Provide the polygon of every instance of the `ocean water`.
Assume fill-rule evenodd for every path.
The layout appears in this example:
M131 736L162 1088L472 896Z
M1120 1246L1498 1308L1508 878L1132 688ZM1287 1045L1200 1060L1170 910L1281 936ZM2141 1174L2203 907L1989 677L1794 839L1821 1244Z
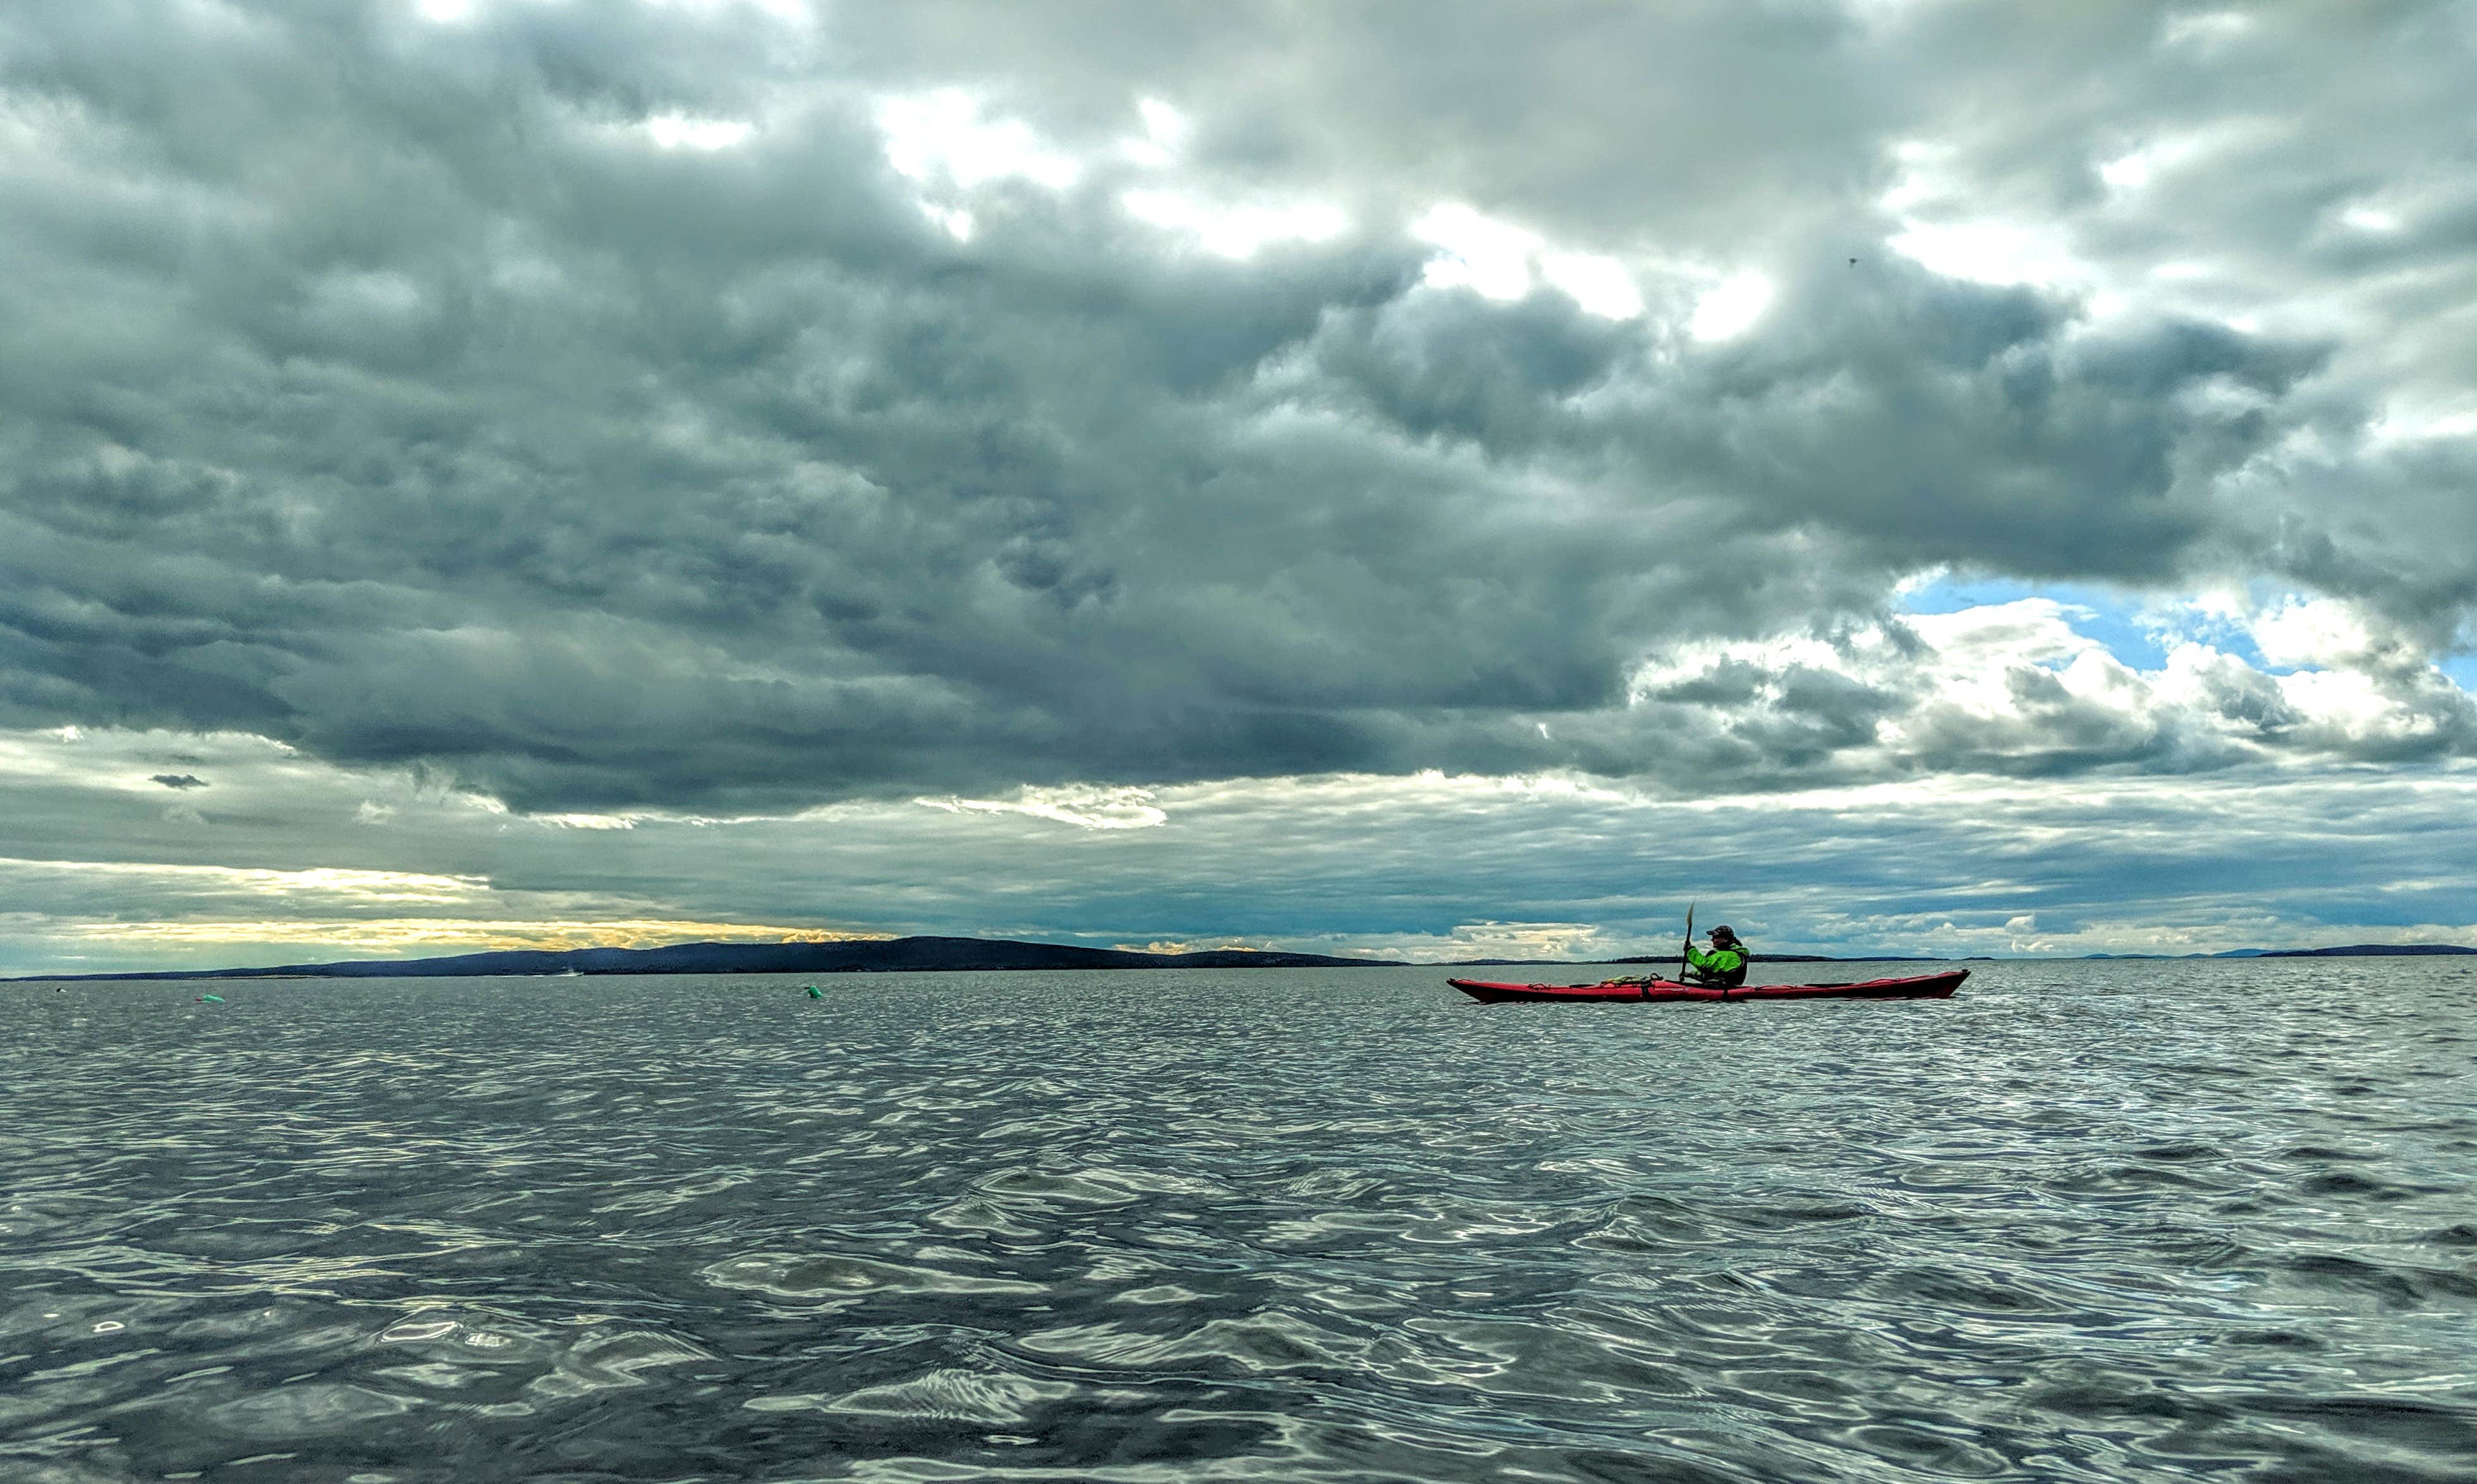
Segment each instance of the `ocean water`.
M0 1479L18 1480L2469 1480L2477 1459L2477 964L2434 960L1982 965L1952 1002L1652 1007L1477 1006L1427 969L839 976L812 1001L795 979L708 977L0 986Z

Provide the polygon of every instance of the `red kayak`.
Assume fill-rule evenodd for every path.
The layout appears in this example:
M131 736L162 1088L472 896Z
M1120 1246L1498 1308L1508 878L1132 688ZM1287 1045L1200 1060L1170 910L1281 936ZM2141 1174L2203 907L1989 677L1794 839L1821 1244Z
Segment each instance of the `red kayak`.
M1964 968L1925 975L1834 984L1752 985L1724 989L1663 980L1640 983L1605 982L1582 985L1518 984L1457 979L1448 982L1481 1002L1673 1002L1833 999L1907 999L1950 997L1970 972Z

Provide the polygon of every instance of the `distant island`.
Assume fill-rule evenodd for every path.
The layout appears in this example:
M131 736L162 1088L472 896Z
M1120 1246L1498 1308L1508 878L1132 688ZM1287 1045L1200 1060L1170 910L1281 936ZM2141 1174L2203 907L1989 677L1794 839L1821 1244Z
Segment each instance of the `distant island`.
M50 982L75 980L146 980L754 973L831 973L925 971L1273 968L1402 967L1402 961L1248 949L1222 949L1187 953L1160 953L998 940L923 936L888 940L755 943L702 942L641 949L504 950L409 960L357 961L251 968L20 977Z
M2477 947L2453 944L2415 943L2412 944L2359 944L2299 949L2270 949L2245 948L2208 954L2166 955L2153 954L2091 954L2084 957L2093 960L2117 959L2243 959L2265 958L2431 956L2445 955L2477 955Z
M2284 950L2239 950L2211 956L2219 958L2238 957L2314 957L2461 955L2477 954L2477 947L2450 944L2357 944L2323 948Z

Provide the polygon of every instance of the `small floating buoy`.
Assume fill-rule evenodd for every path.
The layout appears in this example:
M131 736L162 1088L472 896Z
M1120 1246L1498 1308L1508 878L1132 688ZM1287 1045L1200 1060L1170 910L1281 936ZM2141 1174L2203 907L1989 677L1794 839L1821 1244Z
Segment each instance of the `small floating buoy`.
M221 1004L226 1002L222 996L211 994L203 994L195 997L198 1003L213 1003Z
M823 997L822 990L813 985L806 986L807 995L813 999L818 999Z

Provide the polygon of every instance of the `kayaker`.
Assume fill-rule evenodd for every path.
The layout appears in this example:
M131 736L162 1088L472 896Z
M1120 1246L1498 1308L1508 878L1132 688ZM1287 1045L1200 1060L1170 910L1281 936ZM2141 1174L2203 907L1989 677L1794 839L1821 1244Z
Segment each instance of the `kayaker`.
M1709 951L1699 950L1689 943L1684 951L1689 974L1694 982L1707 986L1726 988L1741 987L1745 981L1750 955L1730 927L1724 924L1714 927L1709 934L1711 947Z

